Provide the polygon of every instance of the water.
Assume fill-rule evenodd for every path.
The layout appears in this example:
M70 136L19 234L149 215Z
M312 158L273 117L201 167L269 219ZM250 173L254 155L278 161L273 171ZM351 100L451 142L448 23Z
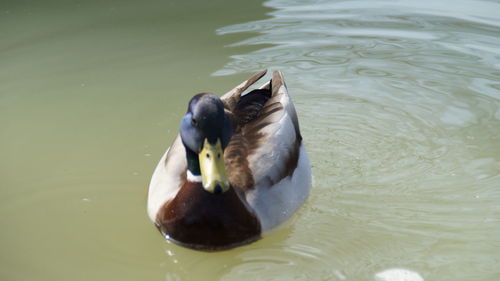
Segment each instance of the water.
M389 268L403 268L419 274L425 280L500 280L500 18L500 3L493 1L272 1L264 2L183 1L109 2L1 2L0 7L0 225L0 280L371 280ZM310 198L292 222L257 243L221 253L200 253L166 243L148 220L145 211L146 185L159 157L175 135L180 118L191 95L204 90L221 94L260 68L282 69L295 103L313 167L313 189Z

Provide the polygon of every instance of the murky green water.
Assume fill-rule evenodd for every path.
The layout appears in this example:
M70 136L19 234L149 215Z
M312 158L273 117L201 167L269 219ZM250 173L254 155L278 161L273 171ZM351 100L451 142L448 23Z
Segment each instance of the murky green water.
M174 1L63 2L0 1L0 280L373 280L375 273L395 266L418 272L426 280L500 280L500 3L496 1L268 1L263 7L259 1ZM302 129L313 166L314 185L309 201L289 225L249 246L219 253L201 253L166 243L147 218L145 210L146 185L159 158L173 138L190 95L202 91L223 93L260 68L283 69L301 120Z

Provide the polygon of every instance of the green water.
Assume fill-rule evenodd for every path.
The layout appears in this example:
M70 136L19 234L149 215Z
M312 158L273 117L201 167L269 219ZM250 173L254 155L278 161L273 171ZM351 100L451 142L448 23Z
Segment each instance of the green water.
M500 280L500 35L500 4L496 1L269 1L173 1L105 1L0 1L0 280L373 280L376 273L389 268L405 268L419 273L425 280ZM166 243L148 219L145 211L146 187L158 160L177 132L179 121L192 94L205 91L221 94L260 68L282 69L296 105L313 168L313 188L310 198L291 223L254 244L221 253L201 253Z

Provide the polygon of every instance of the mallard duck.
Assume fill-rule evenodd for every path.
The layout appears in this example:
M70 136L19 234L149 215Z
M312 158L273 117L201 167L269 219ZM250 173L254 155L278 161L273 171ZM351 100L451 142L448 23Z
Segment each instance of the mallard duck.
M207 251L228 249L258 240L262 235L274 229L290 217L306 200L311 184L311 173L309 160L303 144L296 112L289 95L281 72L273 71L271 80L259 88L243 94L246 89L266 74L266 69L251 77L220 98L215 95L206 93L197 94L189 101L187 111L181 121L179 134L161 159L154 172L150 183L148 195L148 215L168 240L186 247Z

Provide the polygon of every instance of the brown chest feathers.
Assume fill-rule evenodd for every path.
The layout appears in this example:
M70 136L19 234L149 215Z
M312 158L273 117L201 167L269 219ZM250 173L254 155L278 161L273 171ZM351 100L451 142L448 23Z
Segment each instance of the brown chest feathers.
M158 214L156 222L159 229L169 239L175 243L195 249L208 251L228 249L260 239L261 227L259 222L254 214L250 212L239 198L233 187L223 194L213 194L205 191L200 183L187 182L180 190L175 198L164 205Z

